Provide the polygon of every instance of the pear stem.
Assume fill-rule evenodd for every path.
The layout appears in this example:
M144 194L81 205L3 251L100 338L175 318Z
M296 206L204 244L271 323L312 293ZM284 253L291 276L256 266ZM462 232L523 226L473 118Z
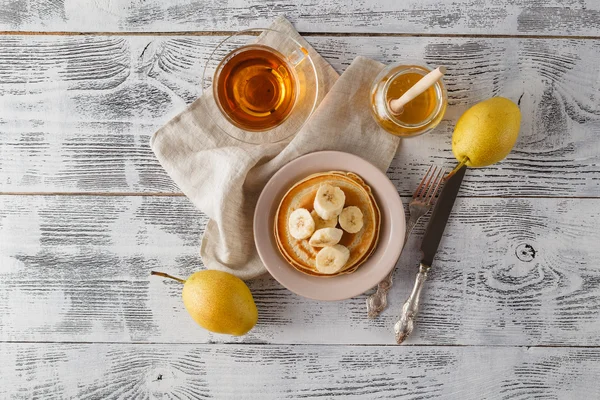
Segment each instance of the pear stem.
M465 156L457 165L453 170L444 177L444 180L448 180L451 177L459 170L469 161L468 157Z
M178 278L162 272L151 271L151 275L154 275L172 279L185 284L186 281L182 279Z

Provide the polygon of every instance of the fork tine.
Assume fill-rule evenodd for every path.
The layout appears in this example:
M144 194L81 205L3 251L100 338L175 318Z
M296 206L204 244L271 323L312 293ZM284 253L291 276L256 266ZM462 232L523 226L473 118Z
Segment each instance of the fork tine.
M421 196L419 194L422 188L425 181L434 165L430 165L430 166L426 173L423 177L420 183L415 191L413 195L413 199L414 199Z
M426 183L421 194L420 193L419 199L425 201L428 195L428 190L430 190L432 184L432 180L436 177L436 172L438 171L438 167L434 166L433 170Z
M434 188L432 193L427 202L428 205L431 205L436 197L439 188L444 180L444 177L446 174L444 169L440 169L440 171L437 177L436 178L435 188Z
M437 166L435 170L434 169L434 174L432 174L432 178L428 181L427 191L425 195L423 200L426 201L429 199L434 189L442 171L441 167L438 171Z

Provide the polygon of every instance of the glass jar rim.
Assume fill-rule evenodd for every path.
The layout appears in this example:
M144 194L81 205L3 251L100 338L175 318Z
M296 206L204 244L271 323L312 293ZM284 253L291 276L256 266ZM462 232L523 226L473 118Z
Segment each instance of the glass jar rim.
M384 109L388 117L393 123L402 128L411 129L420 129L425 127L437 118L439 114L442 110L445 99L445 87L443 82L443 78L440 78L433 86L436 93L436 108L430 113L428 117L418 124L411 124L400 121L391 110L388 102L384 98L385 107ZM404 64L392 64L382 71L380 75L385 75L395 68L406 66L407 68L396 72L388 78L383 88L383 95L388 92L389 87L395 78L406 73L417 73L423 76L432 71L433 69L427 65L411 62Z

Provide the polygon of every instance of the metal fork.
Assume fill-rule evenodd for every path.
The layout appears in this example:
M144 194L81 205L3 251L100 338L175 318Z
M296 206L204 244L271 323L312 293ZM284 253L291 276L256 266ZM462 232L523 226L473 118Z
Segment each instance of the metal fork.
M444 171L436 166L431 165L415 191L409 206L410 217L406 227L403 249L413 229L422 216L427 213L434 203L436 195L444 177ZM376 292L371 295L367 300L367 309L369 318L376 318L387 306L387 294L393 283L394 268L378 285Z

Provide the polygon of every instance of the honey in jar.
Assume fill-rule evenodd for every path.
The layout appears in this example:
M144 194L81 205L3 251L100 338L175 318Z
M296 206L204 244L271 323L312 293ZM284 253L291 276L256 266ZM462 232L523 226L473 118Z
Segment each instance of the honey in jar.
M443 117L447 106L447 95L442 79L438 80L434 85L430 87L411 101L404 105L402 112L398 114L393 113L389 104L390 100L399 98L422 78L432 70L422 65L410 64L412 65L392 65L387 67L378 75L373 84L371 92L371 111L376 121L387 131L397 136L406 137L418 136L432 129L439 124Z

